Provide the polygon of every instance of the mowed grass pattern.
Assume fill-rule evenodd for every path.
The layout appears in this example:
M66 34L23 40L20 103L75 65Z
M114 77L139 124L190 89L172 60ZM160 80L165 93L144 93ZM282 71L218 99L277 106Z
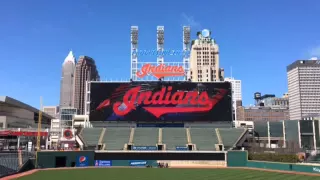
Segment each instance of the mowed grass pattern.
M80 180L88 180L101 179L114 180L247 180L249 179L260 180L320 180L320 177L314 176L310 176L291 174L278 173L274 172L269 172L254 170L230 169L173 169L143 168L99 168L95 169L88 169L58 170L54 170L40 171L34 174L27 176L19 178L21 180Z

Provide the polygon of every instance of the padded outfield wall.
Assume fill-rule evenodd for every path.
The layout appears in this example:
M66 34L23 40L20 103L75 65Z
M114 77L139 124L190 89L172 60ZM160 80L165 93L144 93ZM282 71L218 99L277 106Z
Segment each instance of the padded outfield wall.
M57 161L65 158L66 163L64 167L70 167L74 166L78 167L93 166L105 167L116 166L144 166L148 165L155 166L160 162L169 163L169 166L176 166L178 167L191 165L193 167L196 165L202 166L201 165L217 167L236 167L270 169L275 170L291 171L313 173L320 173L320 166L312 165L288 163L284 163L260 161L254 161L248 160L248 152L246 151L211 152L196 152L192 151L178 152L179 151L161 152L152 151L145 152L141 151L137 152L126 152L122 151L114 152L75 151L60 152L54 151L44 151L42 152L38 152L38 164L40 168L53 168L57 167Z
M67 151L63 152L53 151L43 151L38 153L38 165L42 168L70 167L98 166L102 167L115 166L144 166L148 165L155 166L160 162L169 164L169 166L173 166L204 165L218 167L226 167L227 152L203 151L136 151L96 151L98 152L90 151ZM65 160L65 164L61 164L61 159Z
M227 156L227 166L230 167L243 167L252 168L269 169L274 170L291 171L298 172L315 173L320 174L320 164L318 165L309 165L305 164L287 163L273 162L261 161L254 161L248 160L248 152L246 151L228 151Z

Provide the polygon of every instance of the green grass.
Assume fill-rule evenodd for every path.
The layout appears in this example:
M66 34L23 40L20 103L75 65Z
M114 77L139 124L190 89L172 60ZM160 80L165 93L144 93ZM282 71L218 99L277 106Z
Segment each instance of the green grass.
M260 180L320 180L320 177L278 173L272 172L268 172L252 170L230 169L168 169L146 168L98 168L96 169L85 169L63 170L56 170L40 171L31 175L20 178L18 179L23 180L89 180L158 180L247 180L249 179Z

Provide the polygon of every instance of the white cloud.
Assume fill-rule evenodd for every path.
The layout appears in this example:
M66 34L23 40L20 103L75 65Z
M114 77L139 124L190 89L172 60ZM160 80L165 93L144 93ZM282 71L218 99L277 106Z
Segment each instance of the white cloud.
M309 56L313 57L317 57L320 58L320 46L319 46L312 48L309 52Z
M184 22L183 21L184 25L190 26L190 27L198 30L202 29L201 27L201 23L195 20L193 16L189 16L185 13L182 13L181 16L182 17Z

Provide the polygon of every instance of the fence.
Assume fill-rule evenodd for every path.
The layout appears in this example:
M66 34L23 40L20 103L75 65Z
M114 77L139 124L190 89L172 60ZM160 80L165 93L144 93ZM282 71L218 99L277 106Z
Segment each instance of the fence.
M10 175L18 172L24 163L28 161L30 158L34 158L35 157L35 153L23 151L0 151L0 177L2 177Z

